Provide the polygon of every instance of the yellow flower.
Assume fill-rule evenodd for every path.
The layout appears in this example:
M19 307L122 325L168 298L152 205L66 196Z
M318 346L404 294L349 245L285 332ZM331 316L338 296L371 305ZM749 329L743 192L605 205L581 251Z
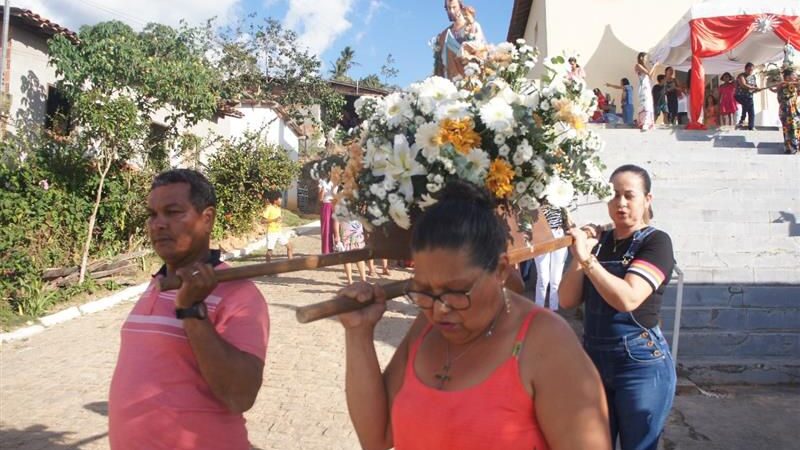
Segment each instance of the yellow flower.
M584 129L585 125L579 114L575 109L573 104L569 99L563 98L565 99L560 99L553 102L553 108L556 112L555 118L568 124L577 130Z
M472 119L467 118L462 120L444 119L440 125L439 138L442 144L451 143L457 151L465 155L474 148L478 148L482 145L480 135L474 129L474 124Z
M510 164L504 160L499 158L492 161L486 180L486 186L497 198L508 198L513 191L512 184L512 180L515 174Z

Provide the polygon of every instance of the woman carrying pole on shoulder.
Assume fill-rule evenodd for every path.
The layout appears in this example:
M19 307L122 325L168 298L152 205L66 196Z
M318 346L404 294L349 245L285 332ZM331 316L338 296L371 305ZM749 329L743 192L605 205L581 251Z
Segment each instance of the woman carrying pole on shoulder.
M619 436L622 450L655 450L672 405L676 383L675 366L667 343L659 326L662 296L674 267L674 258L670 236L648 224L652 217L651 178L643 168L627 164L616 169L611 176L615 195L607 204L615 229L600 234L595 227L573 228L567 232L574 237L574 243L570 248L573 259L562 280L559 291L560 307L572 308L584 303L584 347L600 372L609 406L610 429L613 446Z
M363 448L370 449L509 449L611 449L606 406L601 381L569 326L558 316L503 287L513 269L506 253L508 231L486 189L456 180L445 187L437 204L428 208L414 226L411 245L415 270L407 288L407 299L421 311L382 374L373 341L375 327L385 310L385 296L380 287L356 283L339 293L360 301L376 300L374 304L358 311L340 315L346 338L346 394L350 416Z

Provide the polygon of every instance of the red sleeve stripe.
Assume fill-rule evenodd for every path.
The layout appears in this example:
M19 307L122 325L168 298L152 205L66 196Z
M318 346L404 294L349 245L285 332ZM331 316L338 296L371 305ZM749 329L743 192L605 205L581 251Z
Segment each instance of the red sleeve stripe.
M640 259L635 259L627 270L641 276L651 283L654 289L661 285L666 278L663 272L656 266L651 263Z

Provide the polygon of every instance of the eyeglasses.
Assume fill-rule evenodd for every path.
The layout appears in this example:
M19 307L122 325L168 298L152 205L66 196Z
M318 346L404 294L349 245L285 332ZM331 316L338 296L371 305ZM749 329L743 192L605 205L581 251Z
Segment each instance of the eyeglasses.
M487 272L483 272L473 283L471 287L466 291L449 291L436 295L426 292L409 289L407 289L404 295L409 302L422 309L433 309L435 302L438 301L450 309L459 311L468 309L471 305L471 293L481 279L485 276Z

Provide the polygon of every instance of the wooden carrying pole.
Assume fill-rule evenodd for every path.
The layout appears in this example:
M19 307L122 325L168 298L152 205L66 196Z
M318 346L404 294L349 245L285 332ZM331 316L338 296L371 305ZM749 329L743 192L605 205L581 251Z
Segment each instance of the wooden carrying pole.
M375 258L374 251L368 248L323 255L312 256L259 264L252 264L238 267L216 270L215 274L218 282L231 281L303 270L308 270L355 262L363 261ZM175 275L162 278L159 283L161 291L180 289L181 279Z
M337 296L330 300L297 308L296 317L299 323L307 323L363 308L371 304L372 302L361 302L342 296ZM539 243L532 248L520 248L509 251L509 259L513 265L553 251L570 246L574 240L571 235ZM392 282L382 286L388 299L403 296L407 280L402 281Z
M372 302L361 302L342 296L337 296L330 300L297 308L296 319L301 323L307 323L363 308L371 304ZM551 239L536 244L531 248L526 247L513 249L508 252L510 263L515 264L532 259L538 256L571 246L575 238L568 236ZM387 300L399 297L404 294L407 281L403 280L383 285ZM598 228L603 231L608 231L614 227L610 223ZM568 219L567 225L571 225L572 221Z

